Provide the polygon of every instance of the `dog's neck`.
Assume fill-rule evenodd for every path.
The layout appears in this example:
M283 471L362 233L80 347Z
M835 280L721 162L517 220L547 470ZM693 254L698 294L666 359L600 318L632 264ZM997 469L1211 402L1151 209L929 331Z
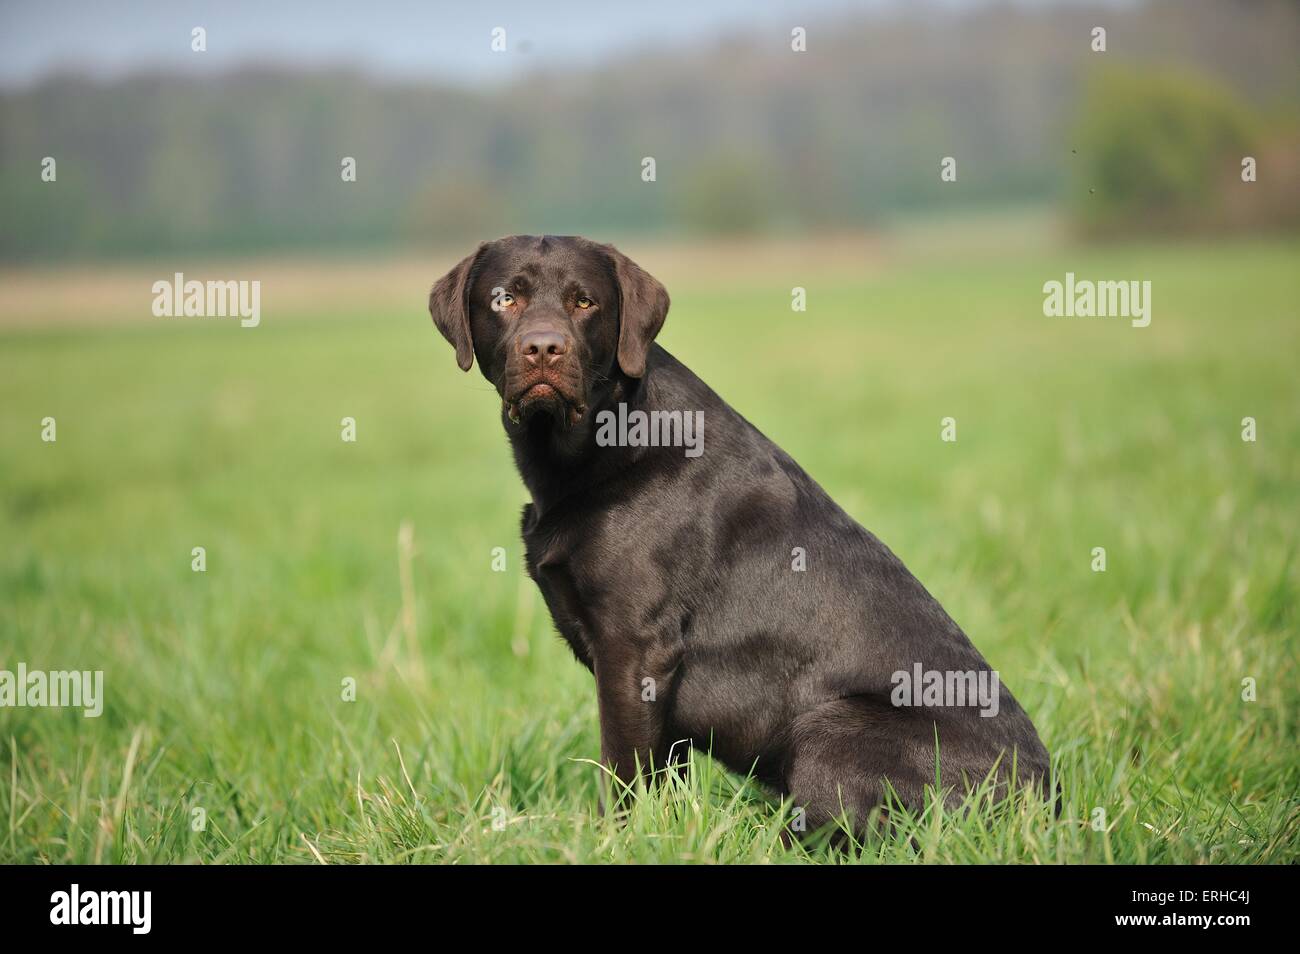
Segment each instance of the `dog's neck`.
M571 494L593 487L632 462L634 448L616 447L598 447L596 443L596 415L603 410L614 410L622 402L632 408L644 405L650 392L648 371L645 379L631 379L617 372L603 393L576 424L566 426L550 414L536 414L520 425L513 424L503 408L502 421L511 444L517 468L532 497L533 505L539 516Z

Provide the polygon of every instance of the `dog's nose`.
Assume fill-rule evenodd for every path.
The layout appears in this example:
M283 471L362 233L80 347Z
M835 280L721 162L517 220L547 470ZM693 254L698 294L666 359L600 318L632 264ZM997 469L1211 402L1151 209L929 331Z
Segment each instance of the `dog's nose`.
M567 352L569 345L568 338L558 331L549 329L527 331L521 336L518 343L519 352L529 363L537 364L540 356L546 356L546 361L551 361Z

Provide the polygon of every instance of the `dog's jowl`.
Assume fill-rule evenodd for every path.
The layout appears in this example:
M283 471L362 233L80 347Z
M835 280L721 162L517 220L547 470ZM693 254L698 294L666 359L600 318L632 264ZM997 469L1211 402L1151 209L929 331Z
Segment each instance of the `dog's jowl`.
M954 799L992 774L1005 792L1015 772L1021 782L1045 786L1049 759L1028 716L954 621L885 545L846 514L795 462L654 341L670 307L662 284L614 248L575 237L517 236L483 244L434 284L429 303L434 321L467 372L475 361L502 398L501 420L532 501L524 507L522 527L529 573L540 587L558 630L596 679L603 761L626 782L684 750L688 739L743 774L751 771L802 809L809 830L844 814L860 826L890 787L905 804L917 805L936 780L936 739L940 785ZM709 434L698 453L684 453L680 442L597 437L602 422L636 419L701 421Z

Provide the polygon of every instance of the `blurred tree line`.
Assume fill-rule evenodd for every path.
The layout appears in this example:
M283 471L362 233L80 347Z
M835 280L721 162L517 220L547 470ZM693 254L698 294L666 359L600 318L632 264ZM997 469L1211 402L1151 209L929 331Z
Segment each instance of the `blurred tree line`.
M1089 83L1075 137L1082 160L1074 180L1070 205L1074 219L1084 234L1226 231L1236 228L1295 227L1300 221L1300 126L1293 111L1268 115L1202 75L1176 70L1149 72L1122 68L1099 71Z
M1166 0L1138 6L911 8L847 22L809 23L809 52L791 53L787 37L738 37L708 49L627 57L590 72L550 71L497 89L386 82L352 72L245 69L214 80L182 75L142 75L106 82L65 75L0 95L0 259L127 256L186 250L232 252L463 241L509 231L610 233L858 228L921 209L1069 200L1087 231L1104 232L1139 222L1185 227L1197 206L1212 199L1224 220L1249 220L1260 211L1237 206L1222 184L1247 146L1294 167L1295 153L1278 130L1294 129L1300 11L1288 0ZM1104 22L1111 47L1103 55L1089 51L1090 29ZM957 158L958 181L940 182L940 161ZM41 182L41 161L57 160L57 184ZM357 180L342 181L342 158L356 157ZM642 181L642 159L655 157L656 182Z

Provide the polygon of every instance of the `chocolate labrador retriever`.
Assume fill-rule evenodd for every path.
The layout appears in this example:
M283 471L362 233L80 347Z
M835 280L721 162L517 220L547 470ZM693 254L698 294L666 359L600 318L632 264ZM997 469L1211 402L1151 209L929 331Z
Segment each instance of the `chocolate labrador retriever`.
M991 774L998 789L1047 780L1048 756L1028 716L953 620L885 545L846 514L806 472L655 341L670 306L665 287L615 248L578 237L516 236L482 244L434 285L428 302L433 319L465 372L475 361L502 398L502 422L532 502L522 510L527 570L542 592L556 626L596 682L603 761L625 784L676 756L690 742L789 797L806 831L838 819L860 828L891 787L902 804L918 805L936 779L950 801Z

